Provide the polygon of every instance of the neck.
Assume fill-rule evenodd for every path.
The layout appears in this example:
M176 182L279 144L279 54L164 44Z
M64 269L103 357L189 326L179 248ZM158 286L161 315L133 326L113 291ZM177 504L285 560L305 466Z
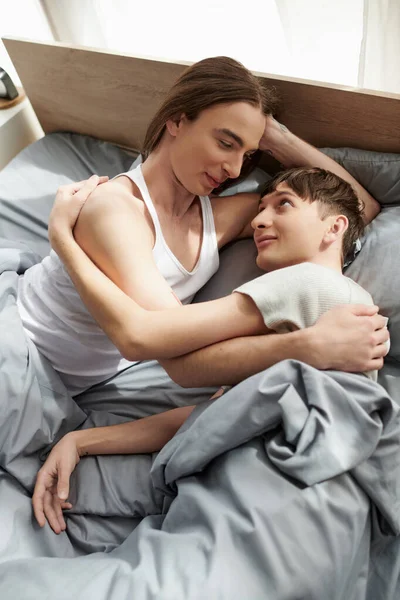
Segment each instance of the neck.
M312 259L308 261L312 263L321 265L339 272L341 273L342 269L341 248L339 249L332 247L330 247L327 251L319 253Z
M160 208L172 217L179 219L183 217L191 207L196 197L183 187L174 174L170 161L167 145L161 140L159 147L151 153L142 166L142 171L152 199L156 207Z

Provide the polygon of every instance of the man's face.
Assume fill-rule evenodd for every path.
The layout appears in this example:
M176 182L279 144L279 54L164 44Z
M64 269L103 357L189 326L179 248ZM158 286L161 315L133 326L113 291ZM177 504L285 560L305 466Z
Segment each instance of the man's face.
M322 220L318 211L318 202L309 202L297 196L285 183L280 183L274 192L263 197L260 203L259 212L252 222L254 230L254 239L258 250L257 265L265 271L269 271L304 262L309 262L318 257L322 250L324 236L330 225L330 217Z
M173 138L173 142L170 150L170 158L172 169L176 178L186 190L195 195L208 195L224 181L229 178L235 178L239 176L244 158L258 149L259 141L264 131L266 118L260 109L245 102L235 102L215 105L202 111L194 121L190 121L183 115L178 124L169 123L168 128Z

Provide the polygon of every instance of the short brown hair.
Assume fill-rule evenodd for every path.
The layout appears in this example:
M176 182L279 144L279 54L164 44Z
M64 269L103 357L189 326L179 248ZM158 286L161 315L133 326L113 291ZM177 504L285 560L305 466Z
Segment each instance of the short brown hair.
M347 217L349 225L343 237L342 254L343 260L349 252L357 239L363 234L364 228L363 214L364 206L362 202L357 196L351 185L340 177L329 171L316 167L311 168L299 167L278 173L274 178L267 182L262 190L261 197L274 192L279 184L284 183L301 198L306 201L312 202L317 201L321 207L321 218L325 219L328 215L341 214Z
M246 102L260 109L266 115L272 114L276 108L278 103L277 97L273 88L267 87L239 62L229 57L220 56L202 60L188 67L181 75L170 90L167 96L150 123L148 127L142 149L144 161L159 144L166 127L166 123L171 119L178 119L183 113L190 120L195 120L202 111L216 104L235 102Z

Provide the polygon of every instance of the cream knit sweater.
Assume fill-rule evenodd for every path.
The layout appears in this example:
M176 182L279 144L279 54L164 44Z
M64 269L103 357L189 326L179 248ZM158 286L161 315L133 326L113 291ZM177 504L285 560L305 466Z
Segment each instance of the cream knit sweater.
M352 280L332 269L312 263L302 263L267 273L241 286L233 291L242 293L251 297L262 314L266 327L277 333L285 333L313 326L320 316L336 305L358 303L372 305L373 301L369 293ZM373 371L365 374L376 382L377 372Z

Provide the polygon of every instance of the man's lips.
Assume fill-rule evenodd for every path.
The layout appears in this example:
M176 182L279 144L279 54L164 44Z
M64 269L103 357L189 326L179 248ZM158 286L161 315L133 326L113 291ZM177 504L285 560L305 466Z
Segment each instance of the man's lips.
M255 243L258 248L267 246L278 238L274 237L276 236L267 235L266 236L262 236L257 238L255 238Z
M207 173L206 172L206 176L208 180L213 187L214 188L218 187L224 180L225 179L219 180L218 180L213 177Z

